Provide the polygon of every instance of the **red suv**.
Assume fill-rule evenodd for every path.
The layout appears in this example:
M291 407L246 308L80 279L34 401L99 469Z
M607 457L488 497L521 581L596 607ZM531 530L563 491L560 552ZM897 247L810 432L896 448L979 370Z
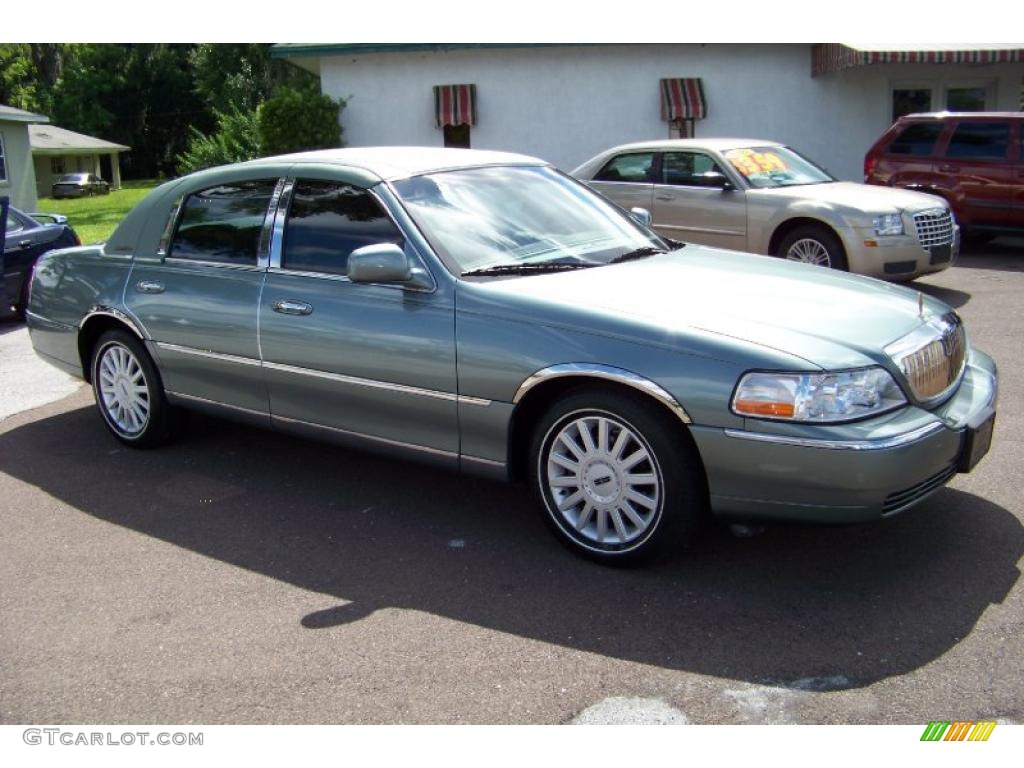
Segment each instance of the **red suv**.
M1002 234L1024 234L1024 113L945 113L913 114L902 117L876 141L864 158L865 183L907 188L941 196L949 202L966 236L980 241Z

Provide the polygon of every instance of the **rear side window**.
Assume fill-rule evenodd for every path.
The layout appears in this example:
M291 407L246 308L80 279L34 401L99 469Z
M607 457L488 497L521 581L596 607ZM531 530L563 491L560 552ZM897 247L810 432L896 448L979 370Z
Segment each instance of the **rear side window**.
M190 195L185 199L177 229L171 244L169 257L245 265L256 265L260 235L271 197L277 183L275 179L267 180L236 182L212 187Z
M927 156L933 153L935 144L944 126L940 123L916 123L908 126L894 139L887 150L887 154L919 156Z
M307 180L300 180L295 183L285 229L281 267L292 270L347 275L348 256L356 249L372 244L391 243L401 246L405 239L375 198L366 190L342 183Z
M1010 130L1009 124L1004 122L965 122L958 125L951 139L946 153L947 157L1005 159L1007 155Z
M608 162L594 178L595 181L638 182L652 182L652 171L654 160L654 152L650 153L638 153L619 155Z

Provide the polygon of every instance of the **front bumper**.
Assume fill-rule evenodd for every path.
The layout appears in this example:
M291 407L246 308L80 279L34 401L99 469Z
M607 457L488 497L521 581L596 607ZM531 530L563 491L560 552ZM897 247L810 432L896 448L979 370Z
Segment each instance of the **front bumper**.
M970 430L981 426L995 410L998 391L996 365L988 356L973 349L964 376L956 394L933 412L910 406L896 413L853 424L828 426L784 425L748 420L744 431L691 427L705 466L714 514L739 519L781 519L823 522L856 522L876 520L916 505L944 485L960 469Z
M954 223L952 240L948 247L929 249L922 247L916 236L911 234L887 237L875 236L873 229L853 229L845 233L843 238L850 270L856 273L889 280L909 280L922 275L937 272L948 268L954 264L960 252L961 235L959 226Z

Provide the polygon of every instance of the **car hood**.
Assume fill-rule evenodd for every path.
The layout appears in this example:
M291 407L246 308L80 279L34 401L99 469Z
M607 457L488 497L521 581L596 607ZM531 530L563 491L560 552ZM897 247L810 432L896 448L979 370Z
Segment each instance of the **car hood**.
M803 200L811 200L843 207L866 213L883 213L895 210L917 211L947 206L945 202L936 196L910 190L849 182L833 182L820 184L801 185L771 189L752 190L751 193L775 198L793 198Z
M690 245L676 252L610 266L474 283L470 289L487 303L482 312L527 315L531 321L575 325L582 331L613 335L703 354L743 360L752 344L779 354L776 359L797 358L824 369L841 369L881 363L892 366L882 349L922 324L921 309L929 316L944 314L952 310L942 302L881 281L774 258Z

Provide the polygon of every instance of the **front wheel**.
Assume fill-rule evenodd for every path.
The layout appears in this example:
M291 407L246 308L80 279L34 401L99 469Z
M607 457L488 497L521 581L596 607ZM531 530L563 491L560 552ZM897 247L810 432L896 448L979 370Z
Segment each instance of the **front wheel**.
M171 409L165 398L159 375L149 355L140 341L126 331L112 329L101 336L95 347L91 365L92 383L98 408L104 422L118 440L135 447L152 447L164 441L170 433Z
M798 227L791 232L780 242L775 255L790 260L846 271L848 266L844 249L837 236L831 231L823 226L810 225Z
M552 406L537 427L531 453L532 485L546 514L545 519L561 541L577 554L608 564L629 564L679 552L688 542L703 511L705 495L701 463L688 435L655 405L626 394L602 389L586 388L575 391Z

